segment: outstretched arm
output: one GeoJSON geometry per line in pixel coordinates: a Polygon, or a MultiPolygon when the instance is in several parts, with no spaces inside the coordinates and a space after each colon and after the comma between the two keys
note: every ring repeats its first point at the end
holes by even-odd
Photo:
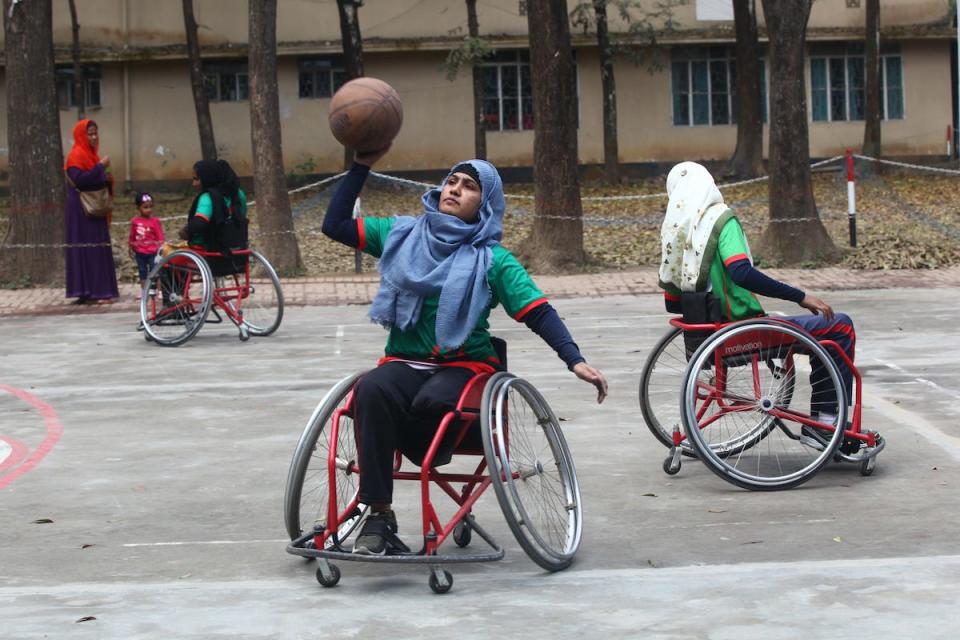
{"type": "Polygon", "coordinates": [[[755,293],[769,297],[791,301],[809,310],[815,314],[822,314],[829,320],[835,314],[830,306],[818,298],[768,276],[752,266],[746,258],[732,262],[725,267],[735,283],[755,293]]]}
{"type": "Polygon", "coordinates": [[[548,303],[543,303],[533,309],[524,316],[523,320],[525,324],[555,350],[559,357],[566,363],[568,368],[579,378],[594,385],[598,392],[598,404],[607,396],[607,383],[602,373],[597,369],[587,364],[578,347],[556,310],[548,303]]]}

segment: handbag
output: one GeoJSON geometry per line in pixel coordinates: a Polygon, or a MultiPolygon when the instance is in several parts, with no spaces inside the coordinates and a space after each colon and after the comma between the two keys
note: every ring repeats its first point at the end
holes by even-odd
{"type": "Polygon", "coordinates": [[[77,190],[79,195],[82,208],[87,216],[93,218],[105,218],[113,211],[113,196],[108,186],[106,185],[99,189],[88,191],[81,191],[67,174],[65,174],[66,179],[70,186],[77,190]]]}

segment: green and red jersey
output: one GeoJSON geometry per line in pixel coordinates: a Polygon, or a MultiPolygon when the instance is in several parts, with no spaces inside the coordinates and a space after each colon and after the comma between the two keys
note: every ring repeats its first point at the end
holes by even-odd
{"type": "MultiPolygon", "coordinates": [[[[492,247],[492,261],[487,273],[487,280],[491,294],[489,305],[481,314],[476,325],[466,341],[459,349],[442,351],[437,344],[435,326],[440,295],[424,298],[419,319],[413,328],[403,332],[395,327],[390,330],[385,352],[387,356],[405,357],[439,362],[461,360],[467,360],[500,364],[490,341],[489,324],[488,318],[491,310],[499,304],[503,305],[506,312],[517,321],[522,321],[525,315],[538,306],[547,302],[546,298],[520,263],[509,250],[497,244],[492,247]]],[[[380,258],[395,218],[361,218],[357,220],[360,250],[376,258],[380,258]]]]}

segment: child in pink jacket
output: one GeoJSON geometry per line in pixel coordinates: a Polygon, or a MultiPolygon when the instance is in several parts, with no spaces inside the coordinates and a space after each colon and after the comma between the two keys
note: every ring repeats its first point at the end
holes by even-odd
{"type": "Polygon", "coordinates": [[[128,242],[130,255],[136,259],[142,291],[148,274],[153,267],[158,250],[164,243],[164,235],[161,222],[152,216],[153,212],[153,197],[148,193],[144,192],[136,194],[135,203],[138,209],[138,215],[131,220],[131,224],[128,242]]]}

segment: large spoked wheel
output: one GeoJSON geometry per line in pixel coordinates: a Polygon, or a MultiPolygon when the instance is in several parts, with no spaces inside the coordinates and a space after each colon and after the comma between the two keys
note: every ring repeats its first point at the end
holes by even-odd
{"type": "Polygon", "coordinates": [[[753,490],[775,490],[795,487],[810,479],[830,460],[841,443],[846,422],[846,400],[839,369],[825,349],[806,333],[790,324],[768,320],[751,320],[731,325],[709,337],[692,357],[683,385],[681,412],[687,437],[697,454],[714,473],[737,486],[753,490]],[[820,420],[820,413],[837,415],[827,420],[820,420]],[[839,402],[826,402],[831,395],[839,402]]]}
{"type": "Polygon", "coordinates": [[[481,425],[486,463],[493,480],[492,484],[507,522],[518,542],[532,560],[548,571],[559,571],[570,565],[581,541],[582,523],[581,497],[573,461],[556,417],[539,392],[529,382],[502,371],[490,378],[486,386],[481,404],[481,425]]]}
{"type": "Polygon", "coordinates": [[[267,336],[276,331],[281,324],[284,308],[284,298],[279,278],[272,266],[262,255],[252,250],[249,257],[249,279],[247,283],[241,283],[241,291],[239,304],[244,324],[253,336],[267,336]]]}
{"type": "MultiPolygon", "coordinates": [[[[673,432],[675,428],[682,431],[680,404],[677,399],[682,390],[689,360],[681,328],[671,327],[654,347],[643,368],[639,388],[640,407],[647,427],[657,440],[669,448],[673,448],[673,432]]],[[[721,456],[726,456],[752,445],[761,437],[763,432],[758,430],[751,438],[739,438],[729,442],[715,442],[710,446],[721,456]]],[[[696,457],[696,453],[687,439],[683,438],[680,444],[680,450],[684,456],[696,457]]],[[[785,387],[785,394],[793,390],[785,387]]],[[[778,366],[771,361],[767,366],[778,366]]],[[[671,475],[680,469],[678,467],[672,471],[671,475]]],[[[777,374],[785,374],[779,368],[777,374]]]]}
{"type": "Polygon", "coordinates": [[[211,308],[213,293],[213,276],[205,260],[194,252],[184,250],[174,252],[162,258],[148,275],[145,290],[140,302],[141,321],[146,335],[158,344],[165,346],[178,346],[193,337],[203,325],[211,308]]]}
{"type": "MultiPolygon", "coordinates": [[[[348,398],[354,384],[363,373],[357,373],[344,378],[329,391],[313,412],[296,447],[288,474],[284,503],[285,523],[288,535],[294,540],[306,531],[312,531],[317,524],[326,526],[328,519],[329,482],[328,461],[332,446],[335,450],[335,475],[337,512],[341,515],[358,493],[359,477],[357,473],[357,446],[352,411],[341,413],[337,441],[331,443],[332,421],[338,409],[346,409],[348,398]]],[[[357,509],[340,522],[337,537],[340,542],[346,539],[359,523],[367,507],[359,504],[357,509]]]]}
{"type": "MultiPolygon", "coordinates": [[[[673,430],[681,428],[680,408],[677,399],[682,386],[687,367],[687,358],[681,329],[672,326],[658,341],[645,362],[641,375],[639,386],[639,401],[642,415],[647,427],[656,439],[666,447],[673,447],[673,430]]],[[[683,453],[689,456],[694,455],[690,445],[685,439],[680,445],[683,453]]]]}

